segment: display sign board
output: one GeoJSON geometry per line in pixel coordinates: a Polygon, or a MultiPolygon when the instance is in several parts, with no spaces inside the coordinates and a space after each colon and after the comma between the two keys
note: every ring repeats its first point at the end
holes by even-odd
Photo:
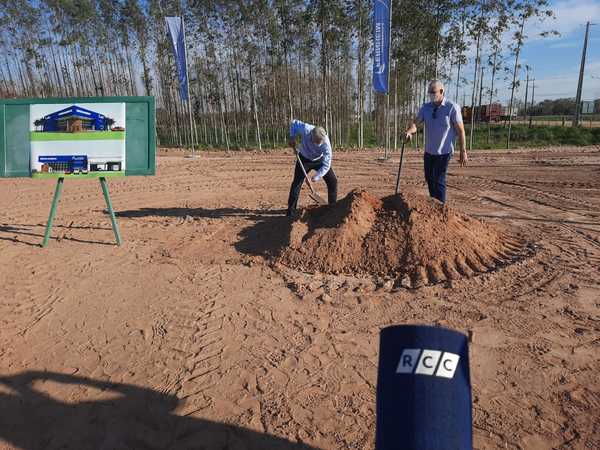
{"type": "Polygon", "coordinates": [[[62,178],[90,178],[132,175],[155,175],[155,106],[153,97],[93,97],[87,98],[60,98],[0,100],[0,177],[62,178]]]}
{"type": "Polygon", "coordinates": [[[582,101],[581,105],[582,105],[581,109],[581,113],[584,114],[593,114],[594,112],[594,102],[592,101],[582,101]]]}

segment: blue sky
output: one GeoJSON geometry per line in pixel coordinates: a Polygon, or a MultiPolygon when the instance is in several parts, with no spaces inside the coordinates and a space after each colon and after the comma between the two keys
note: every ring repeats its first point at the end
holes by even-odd
{"type": "MultiPolygon", "coordinates": [[[[576,93],[585,31],[585,24],[588,20],[599,25],[590,27],[582,100],[592,100],[600,98],[600,0],[555,0],[550,3],[556,17],[542,22],[530,22],[525,28],[526,41],[521,53],[520,60],[522,67],[520,75],[521,85],[516,94],[516,99],[525,100],[525,65],[531,66],[530,77],[535,78],[535,102],[550,99],[575,97],[576,93]],[[547,30],[556,30],[561,34],[557,37],[541,38],[538,33],[547,30]]],[[[510,96],[510,82],[501,80],[497,84],[497,98],[506,105],[510,96]]],[[[508,44],[512,38],[510,32],[503,40],[506,44],[505,55],[509,53],[508,44]]],[[[484,89],[489,87],[489,73],[484,73],[484,89]]],[[[467,70],[466,76],[472,80],[472,63],[467,70]]],[[[469,58],[474,59],[475,49],[471,48],[468,52],[469,58]]],[[[454,91],[448,85],[449,97],[454,98],[454,91]]],[[[511,70],[514,64],[514,56],[509,56],[511,70]]],[[[466,104],[470,104],[470,94],[466,95],[466,104]]],[[[459,103],[463,103],[463,95],[461,90],[459,103]]],[[[484,49],[484,62],[488,55],[484,49]]],[[[468,85],[466,89],[470,93],[471,89],[468,85]]],[[[531,97],[531,83],[529,94],[531,97]]]]}
{"type": "Polygon", "coordinates": [[[600,0],[558,0],[552,2],[552,8],[556,16],[554,20],[548,20],[541,24],[531,23],[526,32],[530,37],[523,50],[523,61],[533,68],[536,80],[536,101],[548,98],[575,97],[585,33],[585,24],[588,20],[598,25],[590,27],[582,97],[583,101],[600,98],[600,0]],[[535,34],[541,30],[550,28],[561,32],[561,37],[542,39],[534,38],[535,34]]]}

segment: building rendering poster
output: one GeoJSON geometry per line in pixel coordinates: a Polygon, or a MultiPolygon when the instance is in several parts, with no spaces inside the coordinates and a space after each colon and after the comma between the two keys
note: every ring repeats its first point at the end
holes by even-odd
{"type": "Polygon", "coordinates": [[[30,157],[31,171],[33,177],[79,176],[96,172],[111,172],[111,175],[125,174],[125,132],[125,103],[79,103],[77,104],[33,104],[30,108],[30,131],[31,153],[30,157]]]}

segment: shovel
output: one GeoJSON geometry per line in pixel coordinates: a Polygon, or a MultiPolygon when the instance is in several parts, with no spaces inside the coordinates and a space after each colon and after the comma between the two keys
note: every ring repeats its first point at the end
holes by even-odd
{"type": "Polygon", "coordinates": [[[318,195],[313,186],[309,178],[300,158],[299,153],[295,151],[297,160],[304,174],[306,182],[310,189],[309,197],[314,200],[317,204],[322,205],[326,205],[328,204],[322,197],[318,195]]]}
{"type": "Polygon", "coordinates": [[[406,140],[404,139],[403,138],[402,143],[401,152],[399,164],[396,181],[395,194],[399,194],[399,188],[400,178],[402,166],[404,151],[406,140]]]}

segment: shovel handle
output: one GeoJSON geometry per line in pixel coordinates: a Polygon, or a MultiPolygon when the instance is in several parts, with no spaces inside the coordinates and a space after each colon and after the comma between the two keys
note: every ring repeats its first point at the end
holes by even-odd
{"type": "Polygon", "coordinates": [[[296,157],[299,164],[304,174],[306,183],[307,183],[310,189],[313,194],[317,194],[316,193],[312,184],[309,178],[300,158],[299,153],[296,153],[296,157]]]}
{"type": "Polygon", "coordinates": [[[405,144],[405,140],[403,140],[402,143],[401,152],[398,170],[397,175],[395,191],[395,194],[398,194],[399,190],[400,175],[401,173],[405,144]]]}

